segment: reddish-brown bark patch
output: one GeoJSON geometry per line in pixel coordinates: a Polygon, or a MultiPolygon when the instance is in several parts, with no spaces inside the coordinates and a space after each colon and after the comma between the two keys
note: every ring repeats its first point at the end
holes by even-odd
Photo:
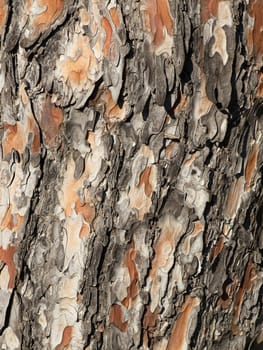
{"type": "Polygon", "coordinates": [[[75,204],[75,208],[76,212],[81,214],[86,222],[91,223],[93,220],[95,216],[95,211],[94,207],[93,207],[88,203],[81,203],[81,202],[79,199],[75,204]]]}
{"type": "Polygon", "coordinates": [[[152,34],[153,38],[153,42],[155,46],[160,46],[163,42],[165,38],[164,30],[165,28],[169,35],[173,35],[173,19],[170,13],[169,2],[166,0],[148,0],[145,9],[145,22],[146,30],[152,34]]]}
{"type": "Polygon", "coordinates": [[[201,0],[200,6],[201,10],[201,21],[204,25],[211,16],[217,17],[218,15],[218,6],[219,0],[201,0]]]}
{"type": "Polygon", "coordinates": [[[257,94],[255,94],[259,97],[262,97],[263,95],[263,72],[260,71],[258,75],[257,94]]]}
{"type": "Polygon", "coordinates": [[[263,31],[262,33],[263,19],[262,15],[263,11],[263,4],[262,0],[250,0],[249,5],[249,14],[254,20],[254,25],[252,34],[253,40],[253,53],[255,57],[257,62],[261,65],[262,65],[263,45],[263,31]]]}
{"type": "Polygon", "coordinates": [[[102,322],[98,324],[97,329],[99,332],[103,333],[104,331],[104,325],[102,322]]]}
{"type": "Polygon", "coordinates": [[[57,347],[56,345],[56,350],[62,350],[66,348],[69,345],[72,338],[72,326],[66,326],[63,331],[62,339],[60,344],[57,347]]]}
{"type": "Polygon", "coordinates": [[[194,222],[194,227],[193,231],[191,235],[194,237],[196,236],[204,230],[204,225],[201,221],[198,221],[194,222]]]}
{"type": "Polygon", "coordinates": [[[190,156],[190,157],[185,160],[183,166],[186,167],[190,167],[195,160],[197,156],[197,152],[196,152],[191,155],[190,156]]]}
{"type": "Polygon", "coordinates": [[[0,32],[2,32],[3,27],[6,21],[8,9],[8,5],[7,5],[5,0],[0,0],[0,32]]]}
{"type": "Polygon", "coordinates": [[[110,322],[122,332],[126,332],[128,328],[128,323],[127,321],[125,322],[122,321],[122,310],[120,305],[116,304],[114,304],[111,309],[110,316],[110,322]]]}
{"type": "MultiPolygon", "coordinates": [[[[70,85],[73,90],[92,89],[92,86],[100,69],[100,64],[95,55],[90,45],[90,41],[89,36],[86,36],[76,31],[73,35],[72,38],[67,41],[65,49],[65,55],[61,55],[57,62],[57,70],[58,74],[66,84],[70,85]]],[[[99,51],[103,49],[98,48],[99,51]]]]}
{"type": "Polygon", "coordinates": [[[245,182],[246,180],[245,189],[247,191],[249,191],[252,178],[253,178],[257,164],[259,148],[257,144],[254,144],[251,149],[249,153],[246,165],[245,172],[245,182]]]}
{"type": "Polygon", "coordinates": [[[17,214],[12,214],[12,207],[13,206],[9,205],[3,218],[1,223],[0,227],[2,230],[6,228],[7,228],[12,231],[15,231],[19,228],[23,221],[23,217],[16,213],[17,214]]]}
{"type": "Polygon", "coordinates": [[[165,149],[165,157],[169,159],[174,157],[175,156],[178,149],[178,142],[172,141],[171,141],[165,149]]]}
{"type": "Polygon", "coordinates": [[[173,111],[174,113],[175,114],[181,111],[185,111],[186,110],[188,106],[190,101],[189,97],[183,94],[180,94],[180,96],[175,106],[173,111]]]}
{"type": "Polygon", "coordinates": [[[212,248],[210,257],[210,261],[213,262],[221,252],[224,246],[224,238],[222,235],[218,240],[215,246],[212,248]]]}
{"type": "Polygon", "coordinates": [[[9,228],[7,229],[12,230],[14,227],[13,217],[11,211],[11,207],[10,205],[7,209],[5,214],[2,220],[1,225],[1,229],[9,228]]]}
{"type": "Polygon", "coordinates": [[[40,32],[47,29],[51,24],[55,22],[55,21],[61,14],[63,10],[64,6],[64,0],[39,0],[38,2],[40,7],[46,7],[46,10],[40,14],[34,17],[33,24],[37,31],[40,32]]]}
{"type": "Polygon", "coordinates": [[[81,238],[88,237],[90,232],[90,229],[88,225],[84,223],[82,226],[81,231],[80,229],[79,237],[81,238]]]}
{"type": "Polygon", "coordinates": [[[234,316],[232,322],[232,333],[235,335],[239,333],[239,329],[238,325],[241,308],[245,294],[245,293],[251,289],[253,282],[256,278],[256,272],[253,263],[249,262],[248,262],[240,289],[238,291],[235,298],[235,309],[234,316]]]}
{"type": "Polygon", "coordinates": [[[25,134],[19,122],[16,122],[18,123],[14,125],[4,124],[4,131],[7,131],[7,134],[2,143],[3,147],[3,151],[4,155],[5,155],[9,154],[12,150],[13,149],[17,150],[21,155],[24,151],[26,144],[26,139],[25,134]]]}
{"type": "Polygon", "coordinates": [[[110,48],[112,37],[112,28],[107,18],[105,17],[104,16],[101,20],[101,23],[105,31],[106,37],[104,44],[104,48],[103,51],[104,57],[108,57],[109,55],[110,48]]]}
{"type": "MultiPolygon", "coordinates": [[[[74,177],[74,173],[75,165],[72,157],[70,157],[67,164],[67,170],[66,168],[63,184],[61,189],[59,193],[60,206],[64,209],[66,216],[72,216],[72,210],[74,209],[75,205],[80,199],[78,193],[79,189],[83,187],[83,182],[87,175],[87,170],[85,170],[81,177],[77,181],[74,177]]],[[[91,214],[87,208],[83,207],[82,210],[89,218],[91,214]]],[[[80,202],[78,205],[79,211],[83,203],[84,202],[80,202]]],[[[85,199],[85,203],[90,203],[89,198],[85,199]]]]}
{"type": "Polygon", "coordinates": [[[249,27],[247,27],[246,32],[247,42],[247,46],[248,52],[251,56],[253,53],[253,28],[249,27]]]}
{"type": "Polygon", "coordinates": [[[16,251],[16,247],[13,245],[8,245],[7,249],[4,249],[0,247],[0,260],[4,262],[7,266],[8,268],[9,278],[8,287],[9,289],[13,289],[15,284],[16,270],[16,268],[14,262],[14,255],[16,251]]]}
{"type": "Polygon", "coordinates": [[[124,118],[125,114],[125,107],[120,108],[118,104],[113,100],[111,91],[109,90],[107,90],[102,94],[101,99],[105,106],[105,116],[109,118],[109,120],[121,120],[124,118]]]}
{"type": "Polygon", "coordinates": [[[117,7],[112,7],[109,11],[111,18],[116,28],[118,28],[119,27],[121,23],[120,19],[120,15],[119,11],[117,7]]]}
{"type": "Polygon", "coordinates": [[[67,58],[64,63],[64,76],[66,81],[70,81],[74,86],[82,86],[87,79],[87,72],[89,63],[86,57],[80,56],[75,60],[70,57],[67,58]]]}
{"type": "Polygon", "coordinates": [[[180,235],[182,229],[182,225],[169,215],[160,223],[161,229],[161,233],[157,241],[154,245],[154,256],[151,269],[149,275],[152,281],[151,292],[151,311],[153,312],[158,305],[159,301],[161,284],[162,284],[162,275],[168,272],[172,265],[174,260],[174,251],[176,243],[180,235]]]}
{"type": "Polygon", "coordinates": [[[24,117],[26,118],[22,121],[17,121],[16,125],[12,125],[5,123],[4,126],[4,131],[6,131],[6,135],[4,138],[2,143],[3,147],[3,152],[5,156],[14,149],[18,151],[19,153],[23,153],[28,142],[28,137],[30,133],[33,135],[32,142],[32,153],[37,153],[40,149],[40,139],[39,130],[35,120],[33,116],[29,115],[24,117]]]}
{"type": "Polygon", "coordinates": [[[29,124],[29,130],[33,133],[32,150],[33,153],[38,153],[40,150],[40,135],[38,127],[35,120],[33,116],[29,116],[28,118],[29,124]]]}
{"type": "Polygon", "coordinates": [[[150,197],[152,193],[152,186],[149,179],[151,174],[151,167],[146,167],[143,171],[140,176],[140,182],[139,180],[138,188],[139,188],[143,185],[144,185],[144,189],[145,193],[148,197],[150,197]]]}
{"type": "Polygon", "coordinates": [[[130,302],[134,300],[138,294],[139,292],[138,283],[138,279],[139,277],[135,262],[136,252],[133,242],[133,245],[128,251],[125,258],[124,263],[127,268],[128,268],[130,277],[130,284],[128,288],[127,289],[127,296],[122,302],[123,305],[128,308],[130,306],[130,302]]]}
{"type": "Polygon", "coordinates": [[[158,308],[153,312],[151,312],[149,305],[148,307],[147,305],[146,310],[143,320],[143,326],[144,330],[143,335],[143,343],[145,348],[148,348],[149,344],[148,345],[149,339],[154,332],[157,326],[158,326],[159,320],[158,314],[159,308],[158,308]]]}
{"type": "Polygon", "coordinates": [[[51,103],[50,97],[48,97],[44,104],[40,121],[40,127],[44,134],[46,143],[51,146],[54,146],[57,139],[59,135],[60,127],[63,121],[63,114],[62,110],[51,103]]]}
{"type": "Polygon", "coordinates": [[[183,305],[182,306],[180,313],[172,329],[172,330],[168,345],[167,350],[181,350],[186,349],[187,339],[187,334],[190,318],[193,308],[197,306],[199,303],[198,298],[192,298],[188,296],[187,296],[185,301],[183,305]]]}
{"type": "Polygon", "coordinates": [[[151,312],[150,308],[148,305],[146,308],[146,312],[143,319],[143,325],[145,329],[151,328],[155,328],[157,325],[159,318],[158,319],[158,314],[155,310],[155,312],[151,312]]]}
{"type": "Polygon", "coordinates": [[[89,225],[85,224],[88,223],[90,225],[95,217],[95,208],[88,203],[81,203],[80,199],[79,201],[78,199],[75,204],[75,209],[77,213],[82,215],[86,223],[85,222],[83,225],[80,232],[80,238],[86,237],[88,236],[90,232],[89,225]]]}

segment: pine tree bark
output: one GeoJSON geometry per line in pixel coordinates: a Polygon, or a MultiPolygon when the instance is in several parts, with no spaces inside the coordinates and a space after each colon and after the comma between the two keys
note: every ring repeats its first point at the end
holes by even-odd
{"type": "Polygon", "coordinates": [[[1,65],[0,76],[1,109],[0,198],[0,349],[87,349],[144,349],[163,350],[206,349],[257,350],[263,346],[262,311],[263,194],[262,189],[263,69],[262,0],[176,0],[108,0],[0,0],[1,65]]]}

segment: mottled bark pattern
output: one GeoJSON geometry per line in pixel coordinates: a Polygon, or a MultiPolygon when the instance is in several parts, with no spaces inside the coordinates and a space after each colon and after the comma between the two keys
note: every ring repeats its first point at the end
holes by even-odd
{"type": "Polygon", "coordinates": [[[1,95],[0,214],[0,349],[86,349],[220,350],[260,349],[263,345],[262,310],[263,194],[262,189],[263,139],[263,2],[259,0],[122,0],[0,0],[0,91],[1,95]]]}

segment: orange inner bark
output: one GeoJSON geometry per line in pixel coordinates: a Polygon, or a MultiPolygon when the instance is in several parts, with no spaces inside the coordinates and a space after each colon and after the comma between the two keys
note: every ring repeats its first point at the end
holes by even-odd
{"type": "Polygon", "coordinates": [[[105,31],[106,35],[106,40],[105,38],[103,53],[105,57],[107,57],[109,56],[110,46],[112,38],[112,28],[107,18],[105,17],[103,17],[101,21],[101,23],[105,31]]]}
{"type": "Polygon", "coordinates": [[[245,170],[246,190],[247,191],[249,190],[251,182],[252,179],[256,169],[258,156],[259,148],[257,144],[254,144],[249,153],[245,170]]]}
{"type": "Polygon", "coordinates": [[[119,12],[117,8],[118,7],[114,7],[109,10],[110,14],[111,17],[113,22],[117,29],[119,27],[121,23],[120,21],[119,12]]]}
{"type": "Polygon", "coordinates": [[[54,146],[56,138],[58,137],[59,133],[60,127],[63,121],[63,113],[61,109],[57,107],[52,104],[50,98],[48,97],[44,104],[42,114],[40,121],[40,125],[43,132],[45,136],[46,141],[50,146],[54,146]]]}
{"type": "Polygon", "coordinates": [[[151,194],[153,189],[152,190],[152,185],[151,185],[149,180],[151,173],[151,167],[146,167],[143,171],[140,176],[140,180],[138,186],[139,189],[144,183],[144,187],[145,193],[149,198],[151,194]]]}
{"type": "Polygon", "coordinates": [[[9,289],[13,289],[15,284],[16,270],[16,268],[14,262],[14,255],[16,251],[16,247],[13,245],[9,245],[7,248],[7,249],[0,248],[0,260],[4,262],[7,265],[9,274],[9,278],[8,287],[9,289]]]}
{"type": "Polygon", "coordinates": [[[120,305],[116,304],[113,304],[111,310],[110,315],[110,319],[111,323],[115,326],[122,332],[126,332],[128,328],[128,323],[127,321],[125,322],[122,321],[122,310],[120,305]]]}
{"type": "Polygon", "coordinates": [[[62,341],[61,342],[56,348],[56,350],[62,350],[66,348],[69,344],[72,338],[72,326],[66,326],[64,329],[62,337],[62,341]]]}
{"type": "Polygon", "coordinates": [[[212,16],[217,17],[218,15],[218,6],[219,0],[201,0],[201,23],[204,24],[206,23],[208,19],[212,16]]]}
{"type": "Polygon", "coordinates": [[[263,20],[262,16],[263,10],[263,4],[262,0],[250,0],[249,5],[249,14],[253,19],[254,17],[254,26],[252,35],[253,37],[253,52],[255,56],[258,63],[262,65],[263,45],[263,31],[262,33],[263,20]]]}
{"type": "Polygon", "coordinates": [[[253,263],[249,262],[246,267],[244,278],[241,286],[236,295],[235,302],[235,313],[232,322],[232,333],[235,335],[239,333],[239,329],[238,324],[240,314],[244,296],[246,292],[247,291],[251,289],[254,278],[255,280],[256,274],[255,269],[253,263]]]}
{"type": "Polygon", "coordinates": [[[47,7],[45,11],[42,13],[36,16],[33,21],[33,25],[36,27],[39,32],[44,30],[46,29],[59,17],[63,10],[64,6],[64,0],[38,0],[39,6],[47,7]]]}
{"type": "Polygon", "coordinates": [[[127,296],[122,302],[123,305],[128,308],[130,303],[130,301],[134,300],[138,294],[139,290],[138,285],[138,272],[136,268],[135,261],[136,251],[134,247],[134,243],[133,242],[133,247],[128,250],[125,260],[125,264],[127,267],[129,271],[130,279],[130,284],[128,288],[127,289],[127,296]]]}
{"type": "Polygon", "coordinates": [[[1,32],[5,23],[7,15],[8,6],[7,6],[5,1],[4,0],[0,0],[0,32],[1,32]]]}
{"type": "Polygon", "coordinates": [[[170,11],[169,4],[167,0],[148,0],[147,4],[147,8],[145,12],[146,16],[146,25],[147,29],[152,33],[153,37],[153,42],[156,47],[162,44],[164,40],[164,28],[166,28],[167,33],[172,36],[173,32],[173,20],[171,16],[170,11]],[[147,18],[149,20],[149,24],[148,22],[147,18]]]}
{"type": "Polygon", "coordinates": [[[181,309],[181,311],[172,329],[172,330],[168,345],[167,350],[181,350],[186,349],[185,345],[186,341],[186,336],[188,328],[188,326],[191,314],[192,311],[195,306],[198,305],[197,300],[197,298],[192,298],[188,296],[187,296],[186,300],[181,309]]]}

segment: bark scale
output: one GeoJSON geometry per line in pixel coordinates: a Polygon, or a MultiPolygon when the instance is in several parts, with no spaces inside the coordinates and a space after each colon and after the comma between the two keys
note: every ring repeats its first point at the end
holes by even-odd
{"type": "Polygon", "coordinates": [[[198,1],[144,0],[109,1],[93,0],[0,0],[1,67],[0,72],[1,109],[0,198],[0,341],[1,349],[152,349],[156,350],[211,349],[259,349],[263,346],[262,311],[262,232],[263,200],[262,185],[263,73],[262,0],[202,0],[198,1]]]}

